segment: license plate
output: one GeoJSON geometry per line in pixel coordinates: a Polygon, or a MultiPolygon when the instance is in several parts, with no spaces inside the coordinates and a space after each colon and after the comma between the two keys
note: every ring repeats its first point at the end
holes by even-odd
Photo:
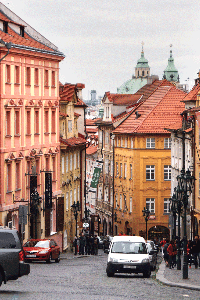
{"type": "Polygon", "coordinates": [[[26,255],[27,258],[36,258],[36,255],[26,255]]]}
{"type": "Polygon", "coordinates": [[[136,266],[126,265],[124,265],[123,268],[134,269],[136,269],[136,266]]]}

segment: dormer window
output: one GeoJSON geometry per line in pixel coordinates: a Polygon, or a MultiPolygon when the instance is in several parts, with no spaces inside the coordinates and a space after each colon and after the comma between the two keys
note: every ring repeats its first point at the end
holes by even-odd
{"type": "Polygon", "coordinates": [[[8,33],[8,22],[4,21],[3,22],[3,32],[8,33]]]}
{"type": "Polygon", "coordinates": [[[24,27],[22,26],[20,26],[20,34],[23,38],[24,36],[24,27]]]}

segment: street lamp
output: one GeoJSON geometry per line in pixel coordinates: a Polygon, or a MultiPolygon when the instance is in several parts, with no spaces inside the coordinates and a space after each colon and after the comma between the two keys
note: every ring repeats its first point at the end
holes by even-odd
{"type": "Polygon", "coordinates": [[[176,204],[176,197],[174,193],[171,199],[170,197],[171,205],[170,210],[171,210],[173,217],[173,230],[172,239],[174,239],[175,241],[176,235],[176,215],[177,211],[176,204]]]}
{"type": "Polygon", "coordinates": [[[181,200],[183,205],[184,211],[183,217],[184,229],[184,238],[183,236],[184,243],[183,248],[184,252],[183,263],[183,279],[187,279],[188,277],[188,271],[187,252],[187,210],[189,193],[191,193],[194,183],[195,178],[192,176],[190,171],[188,169],[185,173],[185,171],[184,167],[181,171],[181,174],[177,176],[177,179],[179,188],[179,192],[181,195],[181,200]]]}
{"type": "Polygon", "coordinates": [[[42,198],[39,196],[39,192],[38,194],[36,187],[32,193],[31,192],[30,203],[30,214],[33,219],[33,215],[34,216],[35,224],[35,231],[34,238],[37,239],[37,217],[39,213],[39,205],[41,201],[42,198]]]}
{"type": "Polygon", "coordinates": [[[146,226],[146,241],[148,239],[147,224],[147,223],[149,219],[150,211],[146,208],[144,206],[144,210],[142,210],[144,218],[145,218],[146,226]]]}
{"type": "Polygon", "coordinates": [[[112,132],[110,135],[110,136],[112,140],[113,144],[112,146],[114,147],[112,147],[113,153],[112,162],[113,166],[112,171],[112,186],[113,184],[112,189],[113,190],[112,195],[113,199],[112,200],[112,235],[114,235],[114,193],[115,195],[114,190],[114,182],[115,166],[114,158],[115,156],[115,136],[112,132]]]}
{"type": "Polygon", "coordinates": [[[80,211],[80,208],[79,201],[75,202],[74,200],[74,204],[70,207],[72,207],[75,219],[76,223],[76,237],[77,235],[77,223],[78,211],[80,211]]]}

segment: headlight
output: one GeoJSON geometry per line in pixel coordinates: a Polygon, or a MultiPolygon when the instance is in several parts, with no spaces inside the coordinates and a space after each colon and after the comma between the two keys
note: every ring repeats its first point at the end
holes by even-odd
{"type": "Polygon", "coordinates": [[[113,262],[118,262],[118,259],[114,258],[110,258],[110,260],[108,261],[113,262]]]}
{"type": "Polygon", "coordinates": [[[40,254],[45,254],[49,252],[47,250],[43,250],[38,253],[40,254]]]}
{"type": "Polygon", "coordinates": [[[149,258],[146,258],[142,260],[142,263],[149,263],[149,258]]]}

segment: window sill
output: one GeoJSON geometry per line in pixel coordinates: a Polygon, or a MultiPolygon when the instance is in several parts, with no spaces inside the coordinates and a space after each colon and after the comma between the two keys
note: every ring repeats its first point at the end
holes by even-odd
{"type": "Polygon", "coordinates": [[[155,179],[146,179],[146,181],[155,181],[155,179]]]}
{"type": "Polygon", "coordinates": [[[53,85],[50,87],[55,89],[56,87],[57,86],[53,85]]]}
{"type": "Polygon", "coordinates": [[[44,135],[49,135],[50,133],[49,132],[45,132],[44,135]]]}
{"type": "Polygon", "coordinates": [[[51,134],[56,134],[56,132],[51,132],[51,134]]]}
{"type": "Polygon", "coordinates": [[[9,82],[7,82],[4,84],[11,85],[11,83],[9,82]]]}
{"type": "Polygon", "coordinates": [[[21,135],[19,134],[15,134],[14,137],[21,137],[21,135]]]}
{"type": "Polygon", "coordinates": [[[9,194],[13,192],[14,191],[7,191],[6,194],[9,194]]]}
{"type": "Polygon", "coordinates": [[[26,136],[31,136],[32,134],[31,133],[27,133],[26,136]]]}
{"type": "Polygon", "coordinates": [[[49,86],[47,85],[43,86],[48,89],[49,89],[49,86]]]}
{"type": "Polygon", "coordinates": [[[14,85],[20,86],[20,83],[14,83],[14,85]]]}
{"type": "Polygon", "coordinates": [[[34,133],[34,136],[39,136],[41,134],[39,133],[34,133]]]}
{"type": "Polygon", "coordinates": [[[13,136],[9,135],[6,135],[5,138],[11,138],[13,136]]]}
{"type": "Polygon", "coordinates": [[[39,85],[37,84],[35,84],[34,87],[39,87],[39,85]]]}
{"type": "Polygon", "coordinates": [[[29,86],[30,88],[31,84],[25,84],[25,86],[29,86]]]}
{"type": "Polygon", "coordinates": [[[15,189],[15,192],[22,191],[20,190],[22,189],[19,188],[15,189]]]}

